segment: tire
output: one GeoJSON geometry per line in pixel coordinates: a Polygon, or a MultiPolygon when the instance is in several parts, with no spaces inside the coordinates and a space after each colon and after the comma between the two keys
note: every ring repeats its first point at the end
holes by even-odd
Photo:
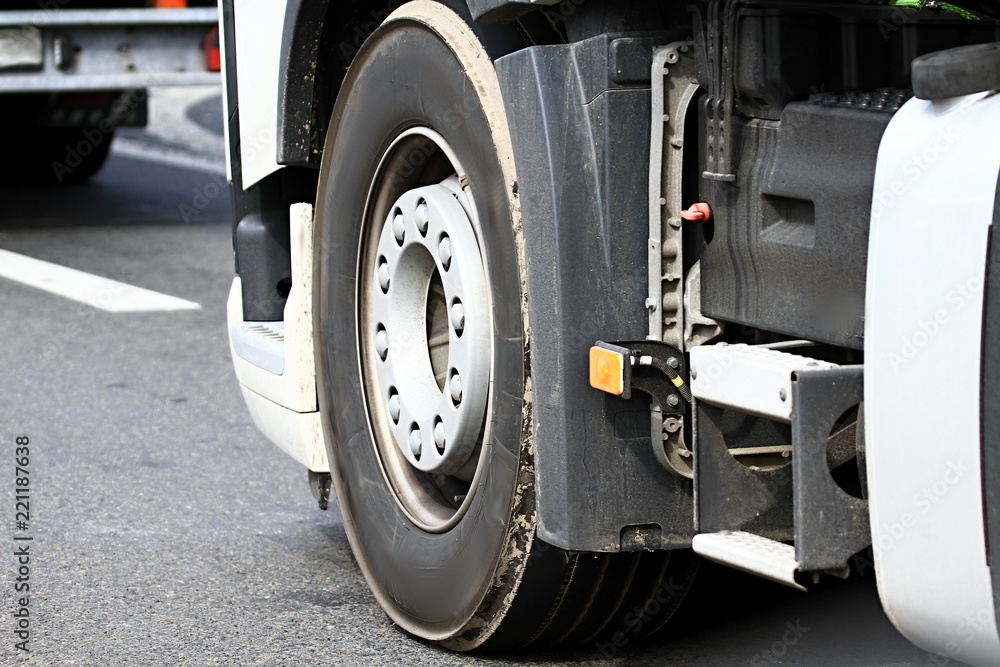
{"type": "Polygon", "coordinates": [[[78,129],[62,130],[50,134],[46,147],[49,158],[36,173],[44,173],[46,176],[40,178],[40,182],[66,184],[78,184],[87,181],[99,171],[107,160],[114,135],[114,130],[104,133],[93,128],[86,132],[78,129]],[[69,148],[73,150],[73,154],[79,156],[79,165],[71,167],[67,156],[69,148]],[[53,166],[54,162],[64,163],[69,171],[55,170],[53,166]],[[81,151],[82,146],[90,147],[81,151]],[[99,137],[95,142],[93,137],[99,137]]]}
{"type": "Polygon", "coordinates": [[[523,251],[512,148],[493,63],[468,22],[451,9],[430,0],[417,0],[399,8],[365,43],[348,71],[329,126],[317,198],[316,280],[317,376],[335,491],[352,549],[374,596],[393,621],[409,632],[454,650],[492,650],[597,640],[616,631],[639,636],[655,631],[680,604],[696,563],[688,551],[611,554],[570,554],[536,538],[531,399],[523,251]],[[462,378],[456,395],[454,376],[462,378]]]}

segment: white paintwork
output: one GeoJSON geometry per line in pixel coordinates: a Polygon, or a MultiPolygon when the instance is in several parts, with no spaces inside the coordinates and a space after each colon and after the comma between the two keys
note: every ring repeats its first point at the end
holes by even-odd
{"type": "Polygon", "coordinates": [[[793,410],[792,375],[795,371],[816,370],[836,367],[835,364],[765,347],[742,344],[720,344],[693,347],[690,352],[691,392],[697,399],[714,405],[785,422],[790,422],[793,410]]]}
{"type": "Polygon", "coordinates": [[[747,572],[805,591],[804,587],[795,580],[795,573],[798,567],[793,546],[754,534],[740,531],[724,531],[717,533],[705,533],[694,536],[692,543],[693,550],[700,555],[728,566],[747,572]]]}
{"type": "Polygon", "coordinates": [[[877,578],[884,609],[897,628],[918,646],[975,665],[1000,664],[1000,638],[997,633],[990,574],[986,561],[980,463],[980,369],[984,267],[1000,162],[1000,97],[981,94],[932,103],[913,98],[894,116],[883,137],[877,161],[867,275],[865,385],[867,468],[877,578]]]}
{"type": "Polygon", "coordinates": [[[236,0],[234,5],[241,158],[244,189],[249,187],[281,168],[276,162],[278,88],[282,33],[287,0],[236,0]]]}
{"type": "Polygon", "coordinates": [[[200,304],[49,262],[29,257],[5,250],[0,250],[0,276],[19,283],[77,301],[92,307],[111,312],[135,312],[197,310],[201,308],[200,304]]]}
{"type": "MultiPolygon", "coordinates": [[[[317,472],[330,472],[318,411],[312,317],[313,279],[312,206],[303,203],[291,206],[291,252],[292,286],[284,311],[284,357],[283,374],[274,374],[240,357],[229,341],[235,370],[254,422],[273,442],[302,464],[317,472]]],[[[228,301],[228,324],[231,331],[243,324],[243,312],[240,277],[236,277],[228,301]]]]}
{"type": "Polygon", "coordinates": [[[318,411],[304,413],[296,412],[274,402],[241,385],[242,393],[254,423],[260,431],[298,462],[315,472],[330,472],[326,451],[321,419],[318,411]]]}

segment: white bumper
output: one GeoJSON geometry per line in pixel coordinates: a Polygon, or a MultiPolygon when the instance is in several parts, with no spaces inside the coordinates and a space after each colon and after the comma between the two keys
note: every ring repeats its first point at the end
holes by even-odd
{"type": "Polygon", "coordinates": [[[244,323],[240,277],[234,280],[227,306],[231,354],[243,395],[256,426],[276,444],[299,462],[315,472],[330,472],[317,400],[315,365],[312,328],[312,206],[299,204],[291,207],[292,287],[285,306],[283,323],[244,323]]]}
{"type": "Polygon", "coordinates": [[[865,406],[868,477],[874,550],[879,589],[884,608],[895,626],[918,647],[975,665],[1000,665],[1000,648],[985,541],[981,457],[980,411],[984,276],[1000,159],[1000,97],[981,94],[937,102],[912,99],[892,119],[883,137],[877,161],[867,273],[865,363],[865,406]]]}

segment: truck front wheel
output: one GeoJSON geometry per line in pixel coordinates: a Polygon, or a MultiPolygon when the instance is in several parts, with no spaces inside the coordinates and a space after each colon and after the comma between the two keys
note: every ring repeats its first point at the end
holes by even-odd
{"type": "Polygon", "coordinates": [[[494,649],[587,640],[618,631],[646,634],[662,624],[681,601],[693,568],[689,553],[573,554],[536,539],[530,376],[520,220],[511,144],[493,64],[467,22],[452,10],[429,0],[417,0],[398,9],[366,42],[348,72],[328,131],[317,201],[317,273],[318,381],[337,498],[352,548],[373,593],[390,617],[407,631],[457,650],[494,649]],[[625,620],[634,609],[645,609],[643,628],[625,620]]]}

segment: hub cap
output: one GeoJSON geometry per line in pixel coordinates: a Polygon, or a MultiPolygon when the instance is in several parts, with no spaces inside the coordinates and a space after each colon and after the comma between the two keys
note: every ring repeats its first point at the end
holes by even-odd
{"type": "Polygon", "coordinates": [[[473,208],[454,175],[440,183],[408,190],[395,201],[383,226],[377,248],[372,287],[368,292],[370,319],[367,339],[377,375],[379,396],[389,418],[389,427],[397,447],[410,464],[422,472],[450,475],[462,468],[475,450],[483,424],[489,389],[491,331],[485,270],[470,214],[473,208]]]}

